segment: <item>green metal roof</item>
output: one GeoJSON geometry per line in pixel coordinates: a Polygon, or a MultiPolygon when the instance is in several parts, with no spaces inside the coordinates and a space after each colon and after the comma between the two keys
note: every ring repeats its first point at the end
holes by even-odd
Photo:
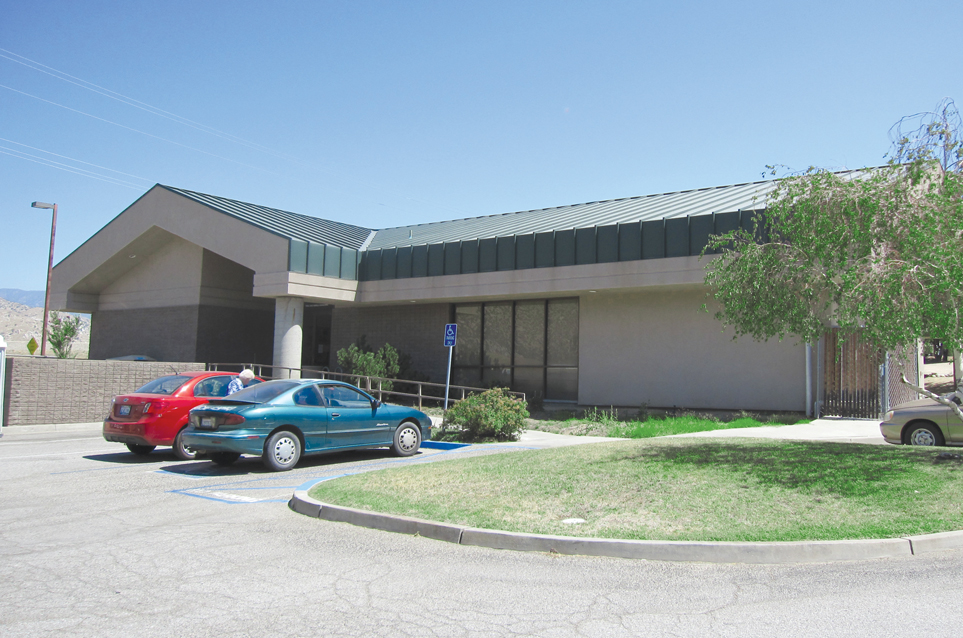
{"type": "Polygon", "coordinates": [[[343,223],[252,204],[158,184],[159,186],[223,213],[241,220],[280,236],[357,250],[361,248],[374,230],[343,223]]]}
{"type": "Polygon", "coordinates": [[[365,249],[389,248],[488,238],[634,222],[760,209],[764,208],[767,196],[774,186],[774,180],[749,183],[579,204],[566,206],[423,224],[378,230],[365,249]]]}

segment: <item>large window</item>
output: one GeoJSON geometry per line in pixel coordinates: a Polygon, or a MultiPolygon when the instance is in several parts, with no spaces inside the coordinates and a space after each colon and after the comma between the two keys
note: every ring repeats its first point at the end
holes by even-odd
{"type": "Polygon", "coordinates": [[[578,299],[554,299],[548,300],[459,304],[454,306],[452,320],[458,324],[458,337],[454,355],[453,382],[459,385],[482,387],[501,385],[549,400],[576,401],[578,388],[578,299]]]}

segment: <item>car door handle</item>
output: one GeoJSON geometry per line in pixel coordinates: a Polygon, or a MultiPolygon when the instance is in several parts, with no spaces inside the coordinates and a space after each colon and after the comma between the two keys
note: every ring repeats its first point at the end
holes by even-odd
{"type": "Polygon", "coordinates": [[[340,413],[332,413],[331,416],[332,418],[336,418],[340,416],[340,413]]]}

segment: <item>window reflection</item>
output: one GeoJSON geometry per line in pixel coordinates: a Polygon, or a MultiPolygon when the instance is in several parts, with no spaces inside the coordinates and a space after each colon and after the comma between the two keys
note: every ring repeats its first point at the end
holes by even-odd
{"type": "Polygon", "coordinates": [[[460,304],[455,307],[455,322],[458,326],[458,331],[454,356],[454,365],[479,365],[481,361],[482,304],[460,304]]]}
{"type": "Polygon", "coordinates": [[[578,392],[578,298],[465,304],[457,304],[453,310],[454,320],[458,325],[458,339],[454,355],[453,379],[456,384],[477,387],[506,386],[530,396],[538,396],[552,400],[576,401],[578,392]]]}
{"type": "Polygon", "coordinates": [[[512,362],[512,335],[513,331],[512,318],[513,303],[509,302],[502,303],[488,303],[484,305],[484,327],[483,339],[484,365],[510,366],[512,362]]]}

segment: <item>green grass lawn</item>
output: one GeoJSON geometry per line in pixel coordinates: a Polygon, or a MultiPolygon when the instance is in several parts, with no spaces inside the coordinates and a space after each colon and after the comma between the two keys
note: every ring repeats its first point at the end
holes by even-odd
{"type": "Polygon", "coordinates": [[[880,538],[963,529],[963,458],[948,450],[820,442],[794,442],[736,439],[725,440],[692,438],[628,441],[499,454],[371,472],[324,482],[312,489],[311,496],[327,503],[483,528],[557,535],[632,539],[738,541],[775,541],[880,538]],[[582,525],[562,524],[568,518],[586,519],[582,525]]]}
{"type": "Polygon", "coordinates": [[[606,436],[620,438],[648,438],[687,433],[705,432],[713,430],[785,425],[799,423],[805,423],[811,421],[799,415],[784,415],[763,421],[753,415],[739,416],[727,420],[696,413],[685,414],[678,416],[654,416],[641,420],[637,419],[619,420],[606,411],[591,410],[580,416],[561,419],[553,419],[545,415],[538,419],[527,419],[527,428],[563,434],[577,435],[606,436]]]}

